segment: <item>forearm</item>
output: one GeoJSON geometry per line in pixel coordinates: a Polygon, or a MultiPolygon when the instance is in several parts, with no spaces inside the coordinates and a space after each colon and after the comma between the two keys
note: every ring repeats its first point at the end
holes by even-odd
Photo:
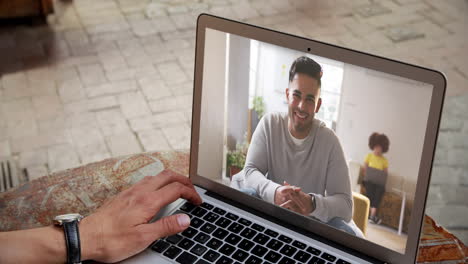
{"type": "Polygon", "coordinates": [[[258,194],[262,199],[271,203],[274,203],[274,197],[276,189],[281,185],[274,182],[268,179],[259,171],[254,168],[250,168],[246,167],[245,172],[245,182],[247,187],[254,188],[258,194]]]}
{"type": "MultiPolygon", "coordinates": [[[[63,228],[50,225],[45,227],[23,230],[4,232],[0,232],[0,263],[66,263],[66,259],[67,253],[63,228]]],[[[96,256],[99,242],[95,233],[88,232],[93,224],[91,219],[86,218],[79,224],[81,245],[81,255],[83,260],[87,259],[91,259],[96,256]]]]}
{"type": "Polygon", "coordinates": [[[46,227],[25,230],[13,231],[0,233],[0,263],[66,263],[66,248],[63,231],[53,226],[48,226],[46,227]]]}
{"type": "Polygon", "coordinates": [[[324,196],[318,194],[314,194],[316,207],[314,211],[311,214],[311,216],[315,217],[324,222],[328,222],[330,220],[335,217],[339,217],[348,222],[351,220],[352,214],[352,198],[347,194],[336,194],[324,197],[324,196]]]}
{"type": "Polygon", "coordinates": [[[274,203],[274,197],[276,188],[280,186],[280,185],[268,179],[265,174],[268,173],[268,163],[267,159],[268,155],[267,151],[265,134],[263,132],[263,121],[257,128],[253,136],[252,141],[247,154],[246,161],[244,169],[246,186],[255,189],[259,196],[264,200],[269,202],[274,203]]]}

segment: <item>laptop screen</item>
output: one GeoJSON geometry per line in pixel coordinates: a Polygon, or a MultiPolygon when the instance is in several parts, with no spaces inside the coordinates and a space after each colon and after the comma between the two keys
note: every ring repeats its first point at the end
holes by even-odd
{"type": "Polygon", "coordinates": [[[298,51],[211,29],[206,29],[205,35],[198,161],[198,174],[255,197],[301,214],[313,221],[320,221],[330,226],[403,254],[406,246],[408,230],[427,126],[433,86],[428,84],[342,62],[302,51],[298,51]]]}

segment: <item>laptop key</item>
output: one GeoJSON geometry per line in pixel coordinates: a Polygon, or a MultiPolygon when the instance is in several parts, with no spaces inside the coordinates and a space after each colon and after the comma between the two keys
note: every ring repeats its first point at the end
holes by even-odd
{"type": "Polygon", "coordinates": [[[178,246],[183,249],[188,250],[196,243],[192,241],[189,239],[185,238],[180,242],[179,241],[178,246]]]}
{"type": "Polygon", "coordinates": [[[207,261],[202,259],[200,259],[194,264],[209,264],[211,263],[207,261]]]}
{"type": "Polygon", "coordinates": [[[256,245],[252,250],[251,253],[259,257],[261,257],[267,253],[268,249],[260,245],[256,245]]]}
{"type": "Polygon", "coordinates": [[[162,240],[160,240],[156,242],[151,248],[153,250],[159,253],[161,253],[170,246],[170,244],[162,240]]]}
{"type": "Polygon", "coordinates": [[[284,244],[284,243],[279,241],[275,239],[271,239],[266,246],[272,250],[278,251],[284,244]]]}
{"type": "Polygon", "coordinates": [[[265,235],[266,233],[267,235],[275,238],[279,235],[278,232],[268,229],[265,231],[265,235]]]}
{"type": "Polygon", "coordinates": [[[216,222],[216,226],[217,225],[223,228],[227,228],[232,222],[232,221],[224,217],[222,217],[216,222]]]}
{"type": "Polygon", "coordinates": [[[325,260],[322,259],[316,256],[313,256],[311,260],[310,260],[308,264],[324,264],[326,263],[325,260]]]}
{"type": "Polygon", "coordinates": [[[289,245],[285,245],[280,251],[280,253],[281,253],[289,257],[291,257],[297,250],[297,249],[289,245]]]}
{"type": "Polygon", "coordinates": [[[295,241],[291,244],[294,246],[300,249],[305,249],[307,247],[306,244],[303,243],[298,241],[295,241]]]}
{"type": "Polygon", "coordinates": [[[229,234],[229,232],[221,228],[217,228],[213,233],[212,235],[217,238],[222,240],[223,239],[229,234]]]}
{"type": "Polygon", "coordinates": [[[215,250],[210,250],[202,257],[205,259],[212,262],[216,261],[217,258],[219,258],[220,254],[214,251],[215,250]]]}
{"type": "Polygon", "coordinates": [[[295,254],[294,259],[300,262],[301,262],[305,263],[311,256],[312,255],[304,251],[300,250],[301,251],[298,251],[296,255],[295,254]]]}
{"type": "Polygon", "coordinates": [[[181,249],[175,246],[172,246],[168,248],[163,254],[165,256],[171,259],[173,259],[183,251],[181,249]]]}
{"type": "Polygon", "coordinates": [[[226,212],[226,211],[220,208],[216,207],[214,207],[216,208],[212,211],[220,215],[224,215],[226,212]]]}
{"type": "Polygon", "coordinates": [[[265,229],[266,228],[258,224],[254,223],[252,226],[252,229],[256,230],[260,232],[263,232],[265,229]]]}
{"type": "Polygon", "coordinates": [[[194,240],[200,243],[203,244],[209,240],[210,236],[202,232],[201,232],[196,236],[195,236],[194,240]]]}
{"type": "Polygon", "coordinates": [[[227,212],[226,217],[234,221],[237,221],[239,218],[240,217],[232,213],[228,213],[227,212]]]}
{"type": "Polygon", "coordinates": [[[178,256],[176,260],[178,263],[185,264],[191,264],[195,262],[196,259],[197,261],[197,257],[187,252],[183,252],[179,257],[178,256]]]}
{"type": "Polygon", "coordinates": [[[225,242],[229,243],[233,245],[236,245],[242,238],[239,236],[234,234],[230,234],[225,240],[225,242]]]}
{"type": "Polygon", "coordinates": [[[328,261],[333,262],[336,260],[336,257],[327,253],[324,252],[321,256],[321,258],[322,258],[328,261]]]}
{"type": "Polygon", "coordinates": [[[207,248],[206,247],[199,244],[197,244],[189,251],[195,254],[196,255],[200,256],[204,254],[207,250],[207,248]]]}
{"type": "Polygon", "coordinates": [[[248,264],[258,264],[262,263],[262,260],[259,258],[255,256],[251,255],[246,261],[245,263],[248,264]]]}
{"type": "Polygon", "coordinates": [[[244,226],[238,223],[232,223],[228,228],[228,230],[234,233],[239,233],[243,230],[244,226]]]}
{"type": "Polygon", "coordinates": [[[204,220],[201,219],[196,217],[193,217],[190,222],[190,226],[195,227],[193,228],[198,228],[204,224],[205,223],[204,220]]]}
{"type": "Polygon", "coordinates": [[[186,203],[182,205],[179,209],[183,211],[188,213],[189,212],[193,210],[196,206],[194,204],[187,202],[186,203]]]}
{"type": "Polygon", "coordinates": [[[183,237],[177,234],[175,235],[173,235],[166,238],[166,242],[167,241],[173,244],[177,244],[179,242],[183,239],[183,237]]]}
{"type": "Polygon", "coordinates": [[[211,234],[216,228],[216,226],[209,223],[205,223],[200,229],[202,231],[206,233],[211,234]]]}
{"type": "Polygon", "coordinates": [[[189,227],[184,231],[182,232],[182,236],[183,234],[184,236],[189,238],[193,238],[198,232],[196,229],[189,227]]]}
{"type": "Polygon", "coordinates": [[[257,233],[257,232],[252,229],[248,228],[245,228],[241,233],[240,235],[245,238],[250,239],[254,237],[257,233]]]}
{"type": "Polygon", "coordinates": [[[216,264],[232,264],[234,261],[231,259],[225,256],[221,256],[221,258],[216,261],[216,264]]]}
{"type": "Polygon", "coordinates": [[[336,263],[337,264],[352,264],[350,262],[340,259],[338,259],[336,263]]]}
{"type": "Polygon", "coordinates": [[[203,208],[199,207],[195,208],[191,213],[193,215],[201,218],[202,217],[208,212],[208,211],[203,208]]]}
{"type": "Polygon", "coordinates": [[[206,202],[203,202],[200,206],[209,210],[210,210],[215,207],[211,204],[206,202]]]}
{"type": "Polygon", "coordinates": [[[243,239],[238,245],[238,247],[244,250],[249,251],[250,251],[250,249],[256,244],[246,239],[243,239]]]}
{"type": "Polygon", "coordinates": [[[230,256],[236,249],[235,247],[226,243],[227,244],[225,244],[218,250],[222,253],[228,256],[230,256]]]}
{"type": "Polygon", "coordinates": [[[214,223],[220,216],[212,212],[210,212],[204,216],[203,219],[209,222],[214,223]]]}
{"type": "Polygon", "coordinates": [[[270,238],[267,236],[261,233],[260,233],[252,240],[255,242],[259,244],[264,245],[270,238]]]}
{"type": "Polygon", "coordinates": [[[285,256],[279,261],[279,264],[294,264],[297,262],[292,259],[285,256]]]}
{"type": "Polygon", "coordinates": [[[275,263],[279,261],[281,259],[282,255],[278,253],[271,250],[265,255],[265,259],[268,261],[275,263]]]}
{"type": "Polygon", "coordinates": [[[290,243],[292,240],[293,239],[289,237],[284,235],[280,235],[278,238],[279,240],[284,242],[286,243],[290,243]]]}
{"type": "Polygon", "coordinates": [[[250,226],[252,223],[252,222],[246,219],[242,218],[238,221],[238,222],[246,226],[250,226]]]}
{"type": "Polygon", "coordinates": [[[185,212],[181,210],[176,210],[176,211],[172,213],[172,215],[183,214],[187,214],[190,218],[191,216],[191,214],[187,212],[185,212]]]}
{"type": "Polygon", "coordinates": [[[313,247],[309,246],[306,250],[308,252],[314,255],[320,255],[321,251],[313,247]]]}
{"type": "Polygon", "coordinates": [[[247,252],[240,249],[236,249],[238,250],[232,255],[232,258],[241,262],[242,262],[249,256],[249,252],[248,254],[247,252]]]}
{"type": "Polygon", "coordinates": [[[223,244],[222,241],[219,240],[215,238],[212,238],[211,240],[207,242],[206,246],[215,250],[216,250],[223,244]]]}

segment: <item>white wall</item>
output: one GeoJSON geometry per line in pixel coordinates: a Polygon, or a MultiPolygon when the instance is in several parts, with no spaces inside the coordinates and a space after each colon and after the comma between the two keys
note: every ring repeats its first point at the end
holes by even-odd
{"type": "Polygon", "coordinates": [[[205,39],[205,47],[202,92],[202,102],[200,126],[199,151],[198,154],[198,174],[205,177],[214,178],[219,178],[222,173],[225,111],[226,60],[227,40],[227,34],[216,30],[207,29],[205,39]]]}
{"type": "Polygon", "coordinates": [[[244,137],[247,130],[248,121],[249,83],[249,69],[248,65],[250,62],[250,39],[234,35],[229,35],[229,58],[227,102],[227,145],[229,150],[234,150],[237,144],[241,144],[244,140],[244,137]]]}
{"type": "Polygon", "coordinates": [[[337,126],[337,134],[340,139],[348,160],[356,161],[362,164],[366,154],[370,152],[368,145],[368,139],[371,133],[375,132],[384,133],[389,137],[390,143],[389,152],[385,155],[389,161],[389,181],[387,181],[387,191],[394,187],[401,188],[411,195],[413,193],[418,173],[427,121],[432,90],[429,86],[397,77],[346,64],[344,70],[342,97],[337,126]],[[403,182],[400,177],[405,178],[403,182]]]}

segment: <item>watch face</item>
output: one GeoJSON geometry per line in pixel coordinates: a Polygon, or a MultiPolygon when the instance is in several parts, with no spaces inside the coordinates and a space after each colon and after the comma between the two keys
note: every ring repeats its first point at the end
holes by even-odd
{"type": "Polygon", "coordinates": [[[69,222],[77,220],[79,221],[83,218],[80,214],[74,213],[73,214],[69,214],[59,215],[54,218],[55,221],[62,222],[69,222]]]}

